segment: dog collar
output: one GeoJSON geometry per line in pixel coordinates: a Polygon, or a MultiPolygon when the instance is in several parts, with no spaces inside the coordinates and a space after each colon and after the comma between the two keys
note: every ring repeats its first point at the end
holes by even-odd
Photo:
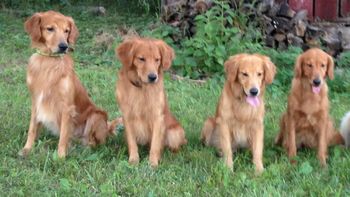
{"type": "Polygon", "coordinates": [[[37,54],[44,56],[51,57],[62,57],[67,53],[46,53],[39,50],[37,50],[36,53],[37,54]]]}

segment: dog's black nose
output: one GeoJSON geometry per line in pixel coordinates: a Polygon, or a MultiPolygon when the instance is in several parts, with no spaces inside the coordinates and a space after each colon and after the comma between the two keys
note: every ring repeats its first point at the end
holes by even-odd
{"type": "Polygon", "coordinates": [[[252,96],[256,96],[259,92],[259,90],[258,89],[254,87],[255,88],[251,88],[249,91],[252,96]]]}
{"type": "Polygon", "coordinates": [[[60,51],[63,52],[65,52],[67,50],[68,46],[66,43],[60,43],[58,46],[60,51]]]}
{"type": "Polygon", "coordinates": [[[154,73],[150,73],[148,76],[149,83],[150,82],[155,82],[157,78],[157,74],[154,73]]]}
{"type": "Polygon", "coordinates": [[[319,86],[321,84],[321,80],[318,78],[313,80],[313,84],[316,86],[319,86]]]}

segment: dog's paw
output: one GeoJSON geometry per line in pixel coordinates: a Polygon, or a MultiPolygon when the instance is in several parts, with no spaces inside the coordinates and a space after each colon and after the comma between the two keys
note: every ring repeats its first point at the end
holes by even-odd
{"type": "Polygon", "coordinates": [[[320,164],[323,169],[327,169],[328,166],[327,165],[326,161],[324,160],[325,161],[321,160],[320,163],[320,164]]]}
{"type": "Polygon", "coordinates": [[[137,165],[139,162],[139,156],[130,156],[129,158],[129,162],[128,160],[129,164],[133,165],[137,165]]]}
{"type": "Polygon", "coordinates": [[[29,155],[30,149],[24,148],[18,152],[18,156],[25,158],[26,157],[29,155]]]}
{"type": "Polygon", "coordinates": [[[261,175],[264,171],[264,168],[262,167],[256,167],[255,172],[256,177],[257,176],[261,175]]]}
{"type": "Polygon", "coordinates": [[[152,168],[153,167],[157,167],[159,163],[159,158],[154,156],[150,156],[149,162],[152,168]]]}
{"type": "Polygon", "coordinates": [[[66,156],[66,151],[61,149],[58,149],[58,153],[57,151],[58,157],[60,159],[64,159],[66,156]]]}

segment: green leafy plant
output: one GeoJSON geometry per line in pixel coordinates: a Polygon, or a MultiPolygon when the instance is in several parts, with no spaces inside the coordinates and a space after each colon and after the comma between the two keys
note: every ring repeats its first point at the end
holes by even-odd
{"type": "Polygon", "coordinates": [[[350,51],[348,51],[343,53],[342,53],[336,61],[337,65],[337,66],[342,67],[349,67],[350,65],[350,51]]]}
{"type": "Polygon", "coordinates": [[[262,50],[262,46],[259,42],[261,35],[259,32],[255,31],[253,27],[249,25],[247,17],[239,10],[233,10],[227,2],[221,2],[217,1],[215,6],[202,15],[198,15],[195,19],[196,33],[194,37],[182,41],[180,45],[180,49],[177,53],[177,57],[174,63],[174,68],[182,75],[188,76],[192,78],[199,78],[211,76],[217,74],[222,74],[224,61],[231,55],[242,52],[254,52],[262,50]]]}

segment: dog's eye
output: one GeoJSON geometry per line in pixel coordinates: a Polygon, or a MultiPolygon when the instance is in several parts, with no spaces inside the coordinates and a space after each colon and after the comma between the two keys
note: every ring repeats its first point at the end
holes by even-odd
{"type": "Polygon", "coordinates": [[[69,29],[67,29],[63,32],[65,33],[69,33],[69,29]]]}
{"type": "Polygon", "coordinates": [[[141,57],[138,57],[139,60],[143,62],[145,61],[145,58],[141,57]]]}
{"type": "Polygon", "coordinates": [[[154,61],[159,62],[160,60],[160,58],[156,58],[156,60],[154,61]]]}
{"type": "Polygon", "coordinates": [[[323,68],[326,66],[323,64],[320,66],[323,68]]]}
{"type": "Polygon", "coordinates": [[[261,75],[262,77],[262,73],[258,73],[259,78],[261,75]]]}
{"type": "Polygon", "coordinates": [[[312,66],[312,64],[307,64],[307,66],[311,68],[312,66]]]}
{"type": "Polygon", "coordinates": [[[243,76],[248,77],[248,73],[242,73],[243,76]]]}
{"type": "Polygon", "coordinates": [[[52,32],[54,31],[54,28],[53,27],[49,27],[48,26],[47,31],[52,32]]]}

